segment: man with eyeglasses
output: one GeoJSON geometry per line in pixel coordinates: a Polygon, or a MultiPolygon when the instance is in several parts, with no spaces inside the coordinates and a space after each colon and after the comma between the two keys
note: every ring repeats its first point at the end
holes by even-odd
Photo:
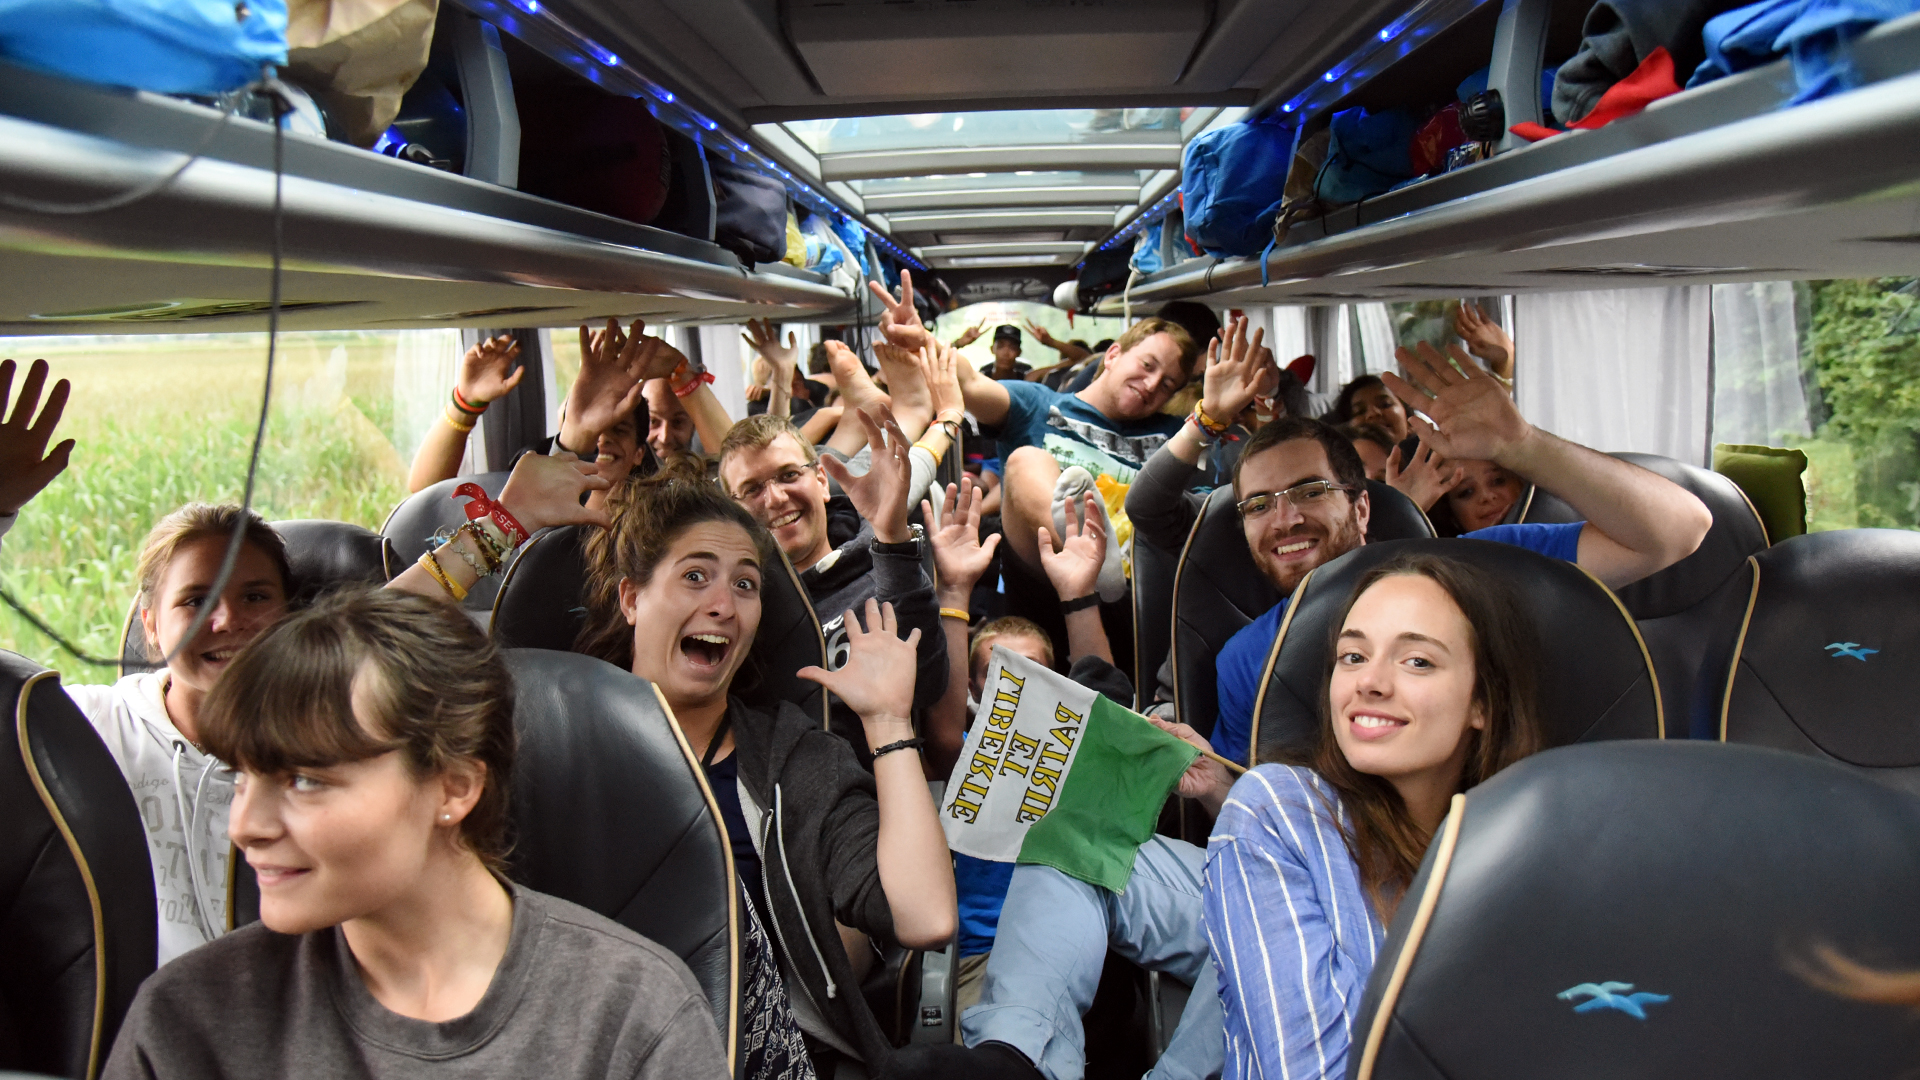
{"type": "MultiPolygon", "coordinates": [[[[1158,836],[1139,848],[1127,887],[1118,894],[1042,866],[1016,866],[1003,906],[979,1004],[960,1018],[964,1048],[918,1045],[896,1054],[884,1076],[920,1080],[1076,1080],[1084,1073],[1085,1037],[1079,1015],[1092,1000],[1108,950],[1184,981],[1193,989],[1173,1036],[1147,1077],[1168,1080],[1219,1076],[1224,1064],[1224,1024],[1203,916],[1204,848],[1158,836]]],[[[1656,474],[1543,433],[1522,420],[1507,390],[1455,348],[1458,370],[1424,344],[1418,353],[1399,350],[1408,378],[1384,375],[1392,391],[1434,421],[1413,420],[1422,439],[1442,457],[1490,459],[1557,493],[1588,518],[1576,524],[1496,526],[1468,535],[1512,544],[1578,563],[1614,588],[1669,566],[1696,549],[1712,522],[1700,500],[1656,474]]],[[[1249,438],[1233,474],[1243,531],[1256,565],[1283,594],[1290,594],[1310,570],[1364,544],[1369,510],[1364,467],[1349,441],[1320,421],[1287,416],[1249,438]]],[[[1150,459],[1128,494],[1127,512],[1143,536],[1184,540],[1204,499],[1188,489],[1199,479],[1203,452],[1218,441],[1211,419],[1233,417],[1279,384],[1271,353],[1237,319],[1209,349],[1203,400],[1184,428],[1150,459]]],[[[1231,759],[1247,761],[1251,701],[1287,604],[1285,600],[1232,638],[1217,659],[1220,704],[1210,748],[1231,759]]],[[[1179,792],[1217,815],[1234,780],[1222,766],[1202,756],[1180,781],[1179,792]]],[[[1199,746],[1208,743],[1183,724],[1165,727],[1199,746]]]]}

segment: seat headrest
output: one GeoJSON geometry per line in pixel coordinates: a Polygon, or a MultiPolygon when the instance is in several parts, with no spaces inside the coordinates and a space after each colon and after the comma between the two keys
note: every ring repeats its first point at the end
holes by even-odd
{"type": "Polygon", "coordinates": [[[1133,667],[1136,673],[1135,710],[1143,711],[1153,700],[1158,673],[1170,650],[1173,619],[1173,596],[1179,559],[1177,554],[1157,547],[1136,532],[1130,541],[1129,556],[1132,567],[1132,596],[1134,643],[1133,667]]]}
{"type": "MultiPolygon", "coordinates": [[[[543,532],[523,547],[503,578],[493,608],[491,634],[502,647],[571,651],[587,615],[585,547],[586,526],[569,526],[543,532]]],[[[775,709],[781,701],[794,701],[805,713],[827,719],[823,688],[794,674],[804,666],[825,666],[825,640],[802,587],[783,555],[778,566],[769,566],[763,576],[761,622],[747,661],[735,679],[734,694],[758,708],[775,709]]]]}
{"type": "Polygon", "coordinates": [[[1268,658],[1268,673],[1255,704],[1252,743],[1261,761],[1309,748],[1318,730],[1318,704],[1330,655],[1333,622],[1364,572],[1404,552],[1421,552],[1458,559],[1510,583],[1533,620],[1541,648],[1538,681],[1542,719],[1548,746],[1600,739],[1664,738],[1664,722],[1657,681],[1636,627],[1606,588],[1576,565],[1503,543],[1455,538],[1370,543],[1313,570],[1297,589],[1268,658]]]}
{"type": "Polygon", "coordinates": [[[1248,549],[1231,487],[1221,487],[1210,493],[1190,533],[1176,570],[1172,651],[1175,682],[1176,711],[1180,719],[1205,736],[1210,736],[1217,711],[1217,686],[1215,659],[1227,640],[1282,599],[1277,589],[1259,572],[1248,549]]]}
{"type": "MultiPolygon", "coordinates": [[[[304,519],[269,523],[283,539],[293,579],[290,585],[289,602],[298,605],[308,604],[321,595],[343,587],[358,585],[377,586],[388,582],[387,568],[392,562],[388,541],[380,534],[351,523],[316,519],[304,519]]],[[[137,596],[129,609],[123,627],[120,674],[152,669],[144,628],[139,618],[137,596]]]]}
{"type": "Polygon", "coordinates": [[[1368,480],[1366,486],[1369,499],[1369,520],[1366,535],[1370,542],[1390,540],[1431,538],[1437,535],[1428,515],[1406,495],[1382,481],[1368,480]]]}
{"type": "Polygon", "coordinates": [[[1920,1029],[1907,1009],[1858,1003],[1813,985],[1803,971],[1820,945],[1882,969],[1920,969],[1920,845],[1920,802],[1828,763],[1766,749],[1675,741],[1610,743],[1553,749],[1515,765],[1460,797],[1400,905],[1353,1024],[1352,1076],[1362,1080],[1471,1076],[1483,1080],[1571,1076],[1898,1076],[1920,1058],[1920,1029]]]}
{"type": "Polygon", "coordinates": [[[1807,534],[1784,541],[1753,557],[1757,580],[1733,663],[1721,721],[1722,738],[1831,757],[1920,792],[1920,725],[1912,711],[1920,689],[1920,576],[1920,534],[1902,530],[1862,529],[1807,534]]]}
{"type": "Polygon", "coordinates": [[[743,916],[725,828],[698,764],[651,683],[589,656],[547,650],[509,649],[503,654],[514,679],[517,746],[510,808],[513,840],[511,874],[522,885],[582,905],[655,941],[685,960],[707,997],[721,1033],[737,1031],[736,985],[743,916]]]}
{"type": "Polygon", "coordinates": [[[387,540],[380,534],[348,522],[309,519],[274,522],[272,526],[283,538],[294,579],[295,596],[300,603],[310,601],[319,595],[347,585],[383,586],[388,580],[387,540]]]}
{"type": "Polygon", "coordinates": [[[0,652],[0,781],[0,937],[0,1010],[13,1038],[0,1066],[59,1076],[96,1076],[140,983],[156,968],[158,912],[142,814],[113,757],[51,671],[14,653],[0,652]]]}
{"type": "MultiPolygon", "coordinates": [[[[1625,452],[1609,455],[1659,474],[1695,495],[1708,507],[1714,523],[1694,553],[1665,569],[1616,591],[1622,602],[1636,619],[1662,618],[1693,608],[1744,567],[1747,557],[1766,548],[1769,540],[1758,513],[1738,486],[1725,476],[1662,456],[1625,452]]],[[[1565,500],[1546,492],[1530,489],[1518,505],[1521,512],[1514,520],[1530,523],[1566,523],[1583,519],[1565,500]]]]}

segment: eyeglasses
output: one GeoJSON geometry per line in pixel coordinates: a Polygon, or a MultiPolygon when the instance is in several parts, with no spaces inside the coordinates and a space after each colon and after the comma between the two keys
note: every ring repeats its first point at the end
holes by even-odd
{"type": "Polygon", "coordinates": [[[1350,488],[1325,480],[1316,480],[1299,484],[1282,491],[1256,494],[1239,501],[1236,506],[1241,518],[1250,520],[1261,517],[1275,509],[1283,498],[1297,508],[1305,508],[1321,502],[1334,492],[1350,492],[1350,488]]]}

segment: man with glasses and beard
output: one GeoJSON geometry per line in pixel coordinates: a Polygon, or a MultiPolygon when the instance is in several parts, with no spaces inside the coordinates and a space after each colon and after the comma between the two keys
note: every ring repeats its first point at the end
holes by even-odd
{"type": "MultiPolygon", "coordinates": [[[[895,1054],[883,1077],[966,1080],[1078,1080],[1085,1072],[1085,1035],[1079,1017],[1093,998],[1108,950],[1194,987],[1177,1029],[1147,1077],[1168,1080],[1220,1076],[1224,1060],[1224,1019],[1203,916],[1204,849],[1159,835],[1140,846],[1128,886],[1117,894],[1043,866],[1017,865],[1003,906],[980,1001],[960,1020],[964,1047],[918,1044],[895,1054]]],[[[1564,498],[1588,520],[1566,525],[1501,525],[1468,534],[1576,562],[1611,587],[1620,587],[1679,561],[1698,547],[1712,521],[1699,499],[1656,474],[1554,437],[1523,420],[1506,389],[1455,346],[1453,363],[1424,344],[1418,352],[1398,351],[1407,376],[1383,375],[1391,391],[1427,417],[1412,422],[1435,459],[1489,459],[1564,498]]],[[[1266,426],[1246,443],[1232,479],[1246,541],[1257,567],[1285,596],[1311,571],[1364,543],[1369,512],[1364,467],[1348,439],[1318,420],[1287,417],[1266,426]]],[[[1203,401],[1181,430],[1149,460],[1128,494],[1127,513],[1144,536],[1187,536],[1203,497],[1193,492],[1204,450],[1219,440],[1211,419],[1238,416],[1257,395],[1270,394],[1280,378],[1271,355],[1239,320],[1209,351],[1203,401]]],[[[1182,723],[1160,727],[1231,760],[1248,761],[1251,705],[1288,601],[1284,600],[1229,641],[1217,659],[1220,704],[1211,745],[1182,723]]],[[[1178,790],[1216,816],[1234,781],[1224,767],[1202,755],[1181,779],[1178,790]]]]}

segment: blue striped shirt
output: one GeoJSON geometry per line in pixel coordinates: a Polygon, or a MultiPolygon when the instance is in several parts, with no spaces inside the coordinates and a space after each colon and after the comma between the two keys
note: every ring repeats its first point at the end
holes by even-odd
{"type": "Polygon", "coordinates": [[[1219,977],[1225,1021],[1225,1080],[1345,1077],[1353,1020],[1386,931],[1367,902],[1357,867],[1327,808],[1338,800],[1326,782],[1310,769],[1266,764],[1243,775],[1231,789],[1209,841],[1205,894],[1206,924],[1219,977]]]}

